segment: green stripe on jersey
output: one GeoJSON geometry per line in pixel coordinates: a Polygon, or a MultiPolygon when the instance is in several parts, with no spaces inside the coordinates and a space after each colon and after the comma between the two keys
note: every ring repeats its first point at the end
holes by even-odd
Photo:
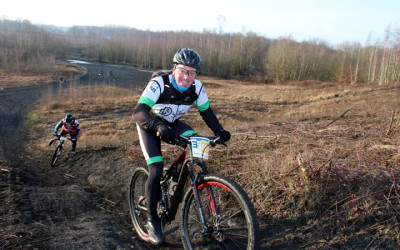
{"type": "Polygon", "coordinates": [[[148,106],[153,107],[155,103],[154,101],[147,97],[141,96],[138,102],[139,103],[143,104],[147,104],[148,106]]]}
{"type": "Polygon", "coordinates": [[[208,100],[206,103],[200,106],[197,106],[198,110],[201,111],[207,110],[210,106],[210,104],[208,100]]]}

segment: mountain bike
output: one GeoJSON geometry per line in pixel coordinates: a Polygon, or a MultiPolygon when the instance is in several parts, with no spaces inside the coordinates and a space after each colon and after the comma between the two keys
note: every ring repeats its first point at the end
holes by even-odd
{"type": "MultiPolygon", "coordinates": [[[[219,137],[207,137],[195,135],[191,136],[182,136],[176,144],[184,148],[182,152],[169,168],[164,168],[163,176],[160,182],[162,191],[156,211],[161,219],[162,228],[168,223],[172,222],[175,218],[179,205],[182,204],[180,211],[180,224],[181,240],[185,249],[257,249],[259,244],[259,222],[254,207],[245,191],[234,181],[224,176],[208,173],[205,161],[209,155],[209,147],[218,144],[224,144],[219,141],[219,137]]],[[[149,175],[148,169],[144,167],[137,167],[132,174],[129,191],[129,202],[131,219],[138,236],[145,241],[149,241],[149,236],[145,226],[147,222],[147,213],[145,193],[145,183],[149,175]]]]}
{"type": "Polygon", "coordinates": [[[49,145],[50,147],[54,141],[59,140],[59,142],[52,157],[51,163],[51,167],[55,167],[58,160],[61,155],[63,148],[63,147],[65,140],[71,140],[71,139],[64,136],[57,135],[57,138],[50,140],[49,145]]]}

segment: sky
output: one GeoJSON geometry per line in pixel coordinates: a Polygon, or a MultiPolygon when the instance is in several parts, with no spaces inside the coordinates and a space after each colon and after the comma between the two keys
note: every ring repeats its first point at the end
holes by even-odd
{"type": "Polygon", "coordinates": [[[383,40],[386,29],[395,30],[400,29],[400,0],[209,0],[187,1],[143,0],[113,0],[109,1],[95,0],[71,0],[65,1],[43,0],[0,0],[0,19],[28,20],[34,24],[46,24],[64,27],[70,27],[76,25],[105,26],[123,26],[142,30],[161,31],[190,31],[201,32],[205,30],[229,33],[246,33],[250,31],[262,36],[273,39],[289,36],[298,42],[318,39],[331,45],[335,45],[345,42],[358,42],[364,45],[369,36],[372,41],[383,40]]]}

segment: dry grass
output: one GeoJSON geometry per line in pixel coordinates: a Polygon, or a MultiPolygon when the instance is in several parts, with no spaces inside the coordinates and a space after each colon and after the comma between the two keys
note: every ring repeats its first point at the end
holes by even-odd
{"type": "Polygon", "coordinates": [[[36,66],[32,66],[15,70],[17,69],[6,69],[0,68],[0,88],[16,87],[34,85],[45,83],[54,82],[58,82],[61,76],[65,79],[73,78],[77,75],[84,72],[84,69],[78,65],[64,64],[59,64],[44,65],[36,66]]]}
{"type": "MultiPolygon", "coordinates": [[[[212,170],[229,176],[241,184],[249,194],[261,218],[270,225],[291,223],[284,235],[293,235],[297,242],[304,242],[303,247],[323,248],[343,246],[378,247],[394,247],[399,245],[400,195],[400,99],[400,84],[377,86],[363,84],[351,85],[322,83],[304,87],[300,84],[274,85],[246,84],[237,82],[202,78],[213,107],[225,128],[231,131],[233,136],[228,148],[214,147],[210,164],[212,170]]],[[[50,134],[57,121],[70,111],[79,119],[83,132],[78,146],[88,149],[96,149],[113,146],[125,148],[129,159],[135,161],[143,161],[137,142],[137,136],[131,120],[131,112],[139,97],[137,93],[108,86],[89,86],[69,90],[53,99],[48,97],[33,109],[30,116],[36,130],[50,134]]],[[[199,133],[210,134],[196,111],[192,110],[184,119],[199,133]]],[[[166,145],[164,151],[176,152],[175,147],[166,145]]],[[[47,150],[45,141],[37,148],[47,150]]],[[[167,161],[173,158],[166,154],[167,161]]]]}
{"type": "MultiPolygon", "coordinates": [[[[60,120],[68,113],[73,114],[80,123],[82,132],[80,138],[79,147],[86,149],[91,149],[105,147],[115,147],[123,145],[128,145],[132,138],[137,138],[130,115],[133,107],[137,102],[139,95],[135,92],[107,85],[87,86],[76,87],[72,82],[69,87],[61,92],[55,97],[51,97],[50,91],[44,92],[42,101],[36,105],[34,109],[30,114],[30,120],[41,126],[41,130],[46,131],[49,136],[56,123],[60,120]]],[[[47,149],[45,140],[39,145],[43,149],[47,149]]]]}
{"type": "Polygon", "coordinates": [[[273,221],[290,220],[303,221],[305,227],[300,227],[298,231],[310,231],[304,237],[320,239],[308,244],[326,247],[345,242],[352,242],[352,238],[362,238],[373,246],[387,240],[392,246],[399,245],[400,193],[400,112],[400,84],[387,86],[323,84],[309,87],[300,87],[295,84],[278,86],[240,85],[220,80],[219,87],[209,92],[224,123],[233,133],[233,139],[225,158],[216,160],[219,170],[239,181],[251,195],[257,210],[273,221]],[[222,95],[222,102],[217,101],[222,95]],[[227,158],[229,164],[224,164],[227,158]]]}

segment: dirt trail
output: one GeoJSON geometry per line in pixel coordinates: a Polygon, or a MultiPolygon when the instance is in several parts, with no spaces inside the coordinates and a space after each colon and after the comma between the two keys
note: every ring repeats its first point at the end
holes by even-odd
{"type": "MultiPolygon", "coordinates": [[[[44,94],[48,94],[50,89],[54,95],[59,88],[58,83],[25,87],[4,89],[0,91],[0,236],[0,249],[154,249],[151,245],[137,238],[130,220],[127,197],[128,182],[133,169],[132,163],[124,159],[125,152],[120,148],[102,148],[95,150],[80,150],[76,155],[65,152],[67,157],[63,157],[62,167],[49,168],[50,155],[44,152],[40,155],[29,153],[30,149],[24,147],[24,140],[30,136],[24,132],[24,120],[29,109],[44,94]]],[[[93,84],[106,82],[130,89],[141,91],[145,83],[152,73],[135,70],[127,67],[103,64],[81,64],[88,69],[88,73],[77,80],[76,84],[93,84]],[[98,76],[101,69],[103,76],[98,76]],[[107,75],[111,69],[112,76],[107,75]]],[[[167,244],[158,249],[182,249],[178,224],[179,219],[165,228],[167,244]]],[[[263,229],[261,245],[266,245],[272,235],[284,233],[285,227],[281,225],[271,225],[263,229]]],[[[129,116],[131,111],[127,111],[118,115],[129,116]]],[[[37,140],[47,139],[47,134],[37,140]]],[[[276,245],[290,246],[282,242],[276,245]]]]}
{"type": "Polygon", "coordinates": [[[13,161],[17,160],[22,157],[20,143],[23,143],[24,136],[23,135],[23,122],[24,116],[28,108],[35,103],[39,96],[41,91],[49,86],[43,84],[43,85],[32,86],[13,88],[8,88],[0,90],[0,141],[1,139],[0,157],[13,161]]]}
{"type": "MultiPolygon", "coordinates": [[[[34,158],[23,145],[26,137],[24,129],[24,120],[28,110],[41,96],[43,92],[51,89],[55,93],[58,83],[4,89],[0,90],[0,198],[1,202],[0,215],[0,249],[27,249],[31,248],[50,249],[75,249],[79,248],[92,249],[147,249],[151,246],[136,239],[135,235],[126,219],[119,216],[120,211],[113,202],[109,201],[102,192],[96,190],[88,183],[87,176],[81,176],[78,169],[74,176],[67,174],[68,170],[50,169],[45,155],[40,159],[34,158]]],[[[142,85],[149,77],[150,73],[139,71],[124,67],[100,64],[84,64],[88,69],[88,73],[78,80],[78,84],[93,84],[106,80],[98,78],[98,70],[103,69],[105,73],[112,69],[114,77],[109,77],[110,83],[129,88],[135,88],[135,85],[142,85]]],[[[82,160],[88,152],[82,152],[82,156],[76,157],[76,161],[82,160]]],[[[86,170],[81,173],[86,173],[91,170],[86,170]]]]}

